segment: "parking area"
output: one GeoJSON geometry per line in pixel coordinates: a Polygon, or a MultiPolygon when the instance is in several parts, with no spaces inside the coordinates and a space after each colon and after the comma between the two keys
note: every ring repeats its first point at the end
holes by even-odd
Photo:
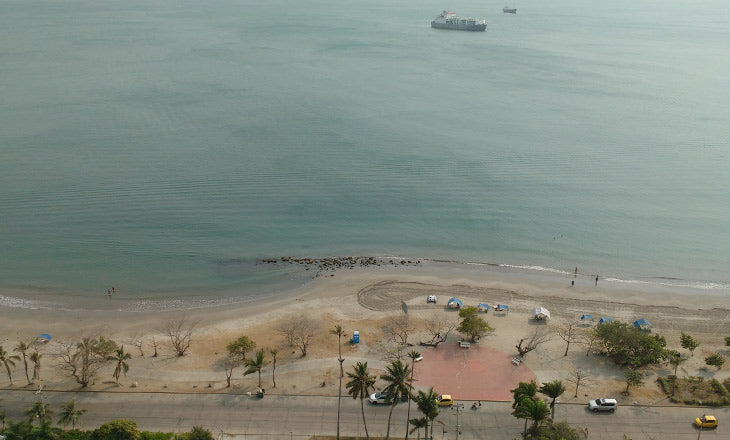
{"type": "Polygon", "coordinates": [[[415,365],[415,389],[426,389],[432,385],[438,394],[451,394],[455,400],[499,400],[508,401],[512,398],[510,390],[515,388],[521,381],[537,380],[535,374],[523,363],[516,365],[512,362],[513,356],[493,348],[472,343],[469,348],[461,348],[459,342],[448,341],[437,346],[420,350],[424,359],[415,365]]]}

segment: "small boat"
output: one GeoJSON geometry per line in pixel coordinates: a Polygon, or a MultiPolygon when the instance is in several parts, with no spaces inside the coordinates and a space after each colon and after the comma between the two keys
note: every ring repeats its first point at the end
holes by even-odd
{"type": "Polygon", "coordinates": [[[510,8],[506,6],[504,7],[503,8],[503,13],[507,13],[516,14],[517,10],[516,8],[510,8]]]}
{"type": "Polygon", "coordinates": [[[477,31],[485,31],[486,27],[486,20],[482,19],[477,19],[469,17],[459,17],[453,12],[444,11],[431,22],[431,27],[434,28],[458,30],[477,31]]]}

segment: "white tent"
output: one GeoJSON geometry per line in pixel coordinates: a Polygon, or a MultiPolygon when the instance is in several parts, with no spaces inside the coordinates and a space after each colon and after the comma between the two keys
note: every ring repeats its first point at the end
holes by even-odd
{"type": "Polygon", "coordinates": [[[538,320],[549,319],[550,317],[550,313],[546,308],[542,307],[539,307],[533,310],[533,318],[538,320]]]}

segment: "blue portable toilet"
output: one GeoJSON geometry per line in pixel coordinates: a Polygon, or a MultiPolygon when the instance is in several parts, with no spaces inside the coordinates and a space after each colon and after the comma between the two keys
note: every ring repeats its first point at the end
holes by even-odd
{"type": "Polygon", "coordinates": [[[351,339],[350,338],[350,343],[359,343],[360,341],[359,335],[359,331],[353,331],[353,335],[351,339]]]}

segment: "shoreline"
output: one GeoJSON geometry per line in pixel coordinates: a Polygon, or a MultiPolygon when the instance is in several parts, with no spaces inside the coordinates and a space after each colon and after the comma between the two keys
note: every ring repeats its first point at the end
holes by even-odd
{"type": "MultiPolygon", "coordinates": [[[[597,290],[638,297],[660,295],[680,296],[688,301],[695,301],[701,298],[705,301],[730,300],[730,287],[716,284],[714,288],[702,288],[692,287],[682,280],[653,281],[629,280],[599,276],[598,286],[595,285],[595,274],[531,266],[517,266],[501,264],[434,259],[411,260],[395,257],[380,257],[381,264],[364,266],[334,267],[308,272],[310,267],[292,268],[280,263],[280,277],[270,283],[242,290],[234,288],[214,290],[196,290],[192,292],[164,292],[135,294],[118,290],[110,297],[102,293],[93,295],[63,291],[56,292],[52,289],[0,288],[0,308],[62,310],[69,311],[80,310],[130,312],[140,313],[208,309],[219,307],[235,307],[281,296],[290,296],[323,279],[342,277],[354,272],[366,276],[422,277],[426,278],[453,279],[463,278],[472,282],[513,284],[517,286],[539,286],[543,289],[560,289],[566,286],[590,292],[597,290]]],[[[269,264],[273,261],[262,260],[260,264],[269,264]]]]}

